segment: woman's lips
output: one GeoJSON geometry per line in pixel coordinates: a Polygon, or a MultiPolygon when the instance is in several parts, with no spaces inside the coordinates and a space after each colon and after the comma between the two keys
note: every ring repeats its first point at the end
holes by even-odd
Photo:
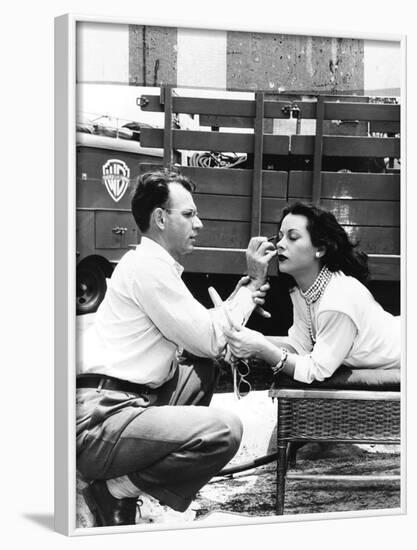
{"type": "Polygon", "coordinates": [[[287,260],[288,259],[285,255],[279,254],[278,257],[279,262],[282,262],[287,260]]]}

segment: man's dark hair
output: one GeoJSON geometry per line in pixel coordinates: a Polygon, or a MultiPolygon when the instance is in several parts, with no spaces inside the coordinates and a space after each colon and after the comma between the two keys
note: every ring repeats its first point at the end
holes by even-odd
{"type": "Polygon", "coordinates": [[[283,209],[282,216],[278,226],[279,230],[285,216],[289,214],[302,215],[307,218],[307,228],[309,232],[313,246],[325,248],[325,254],[323,258],[323,262],[331,272],[341,271],[346,275],[353,276],[365,285],[369,278],[369,272],[367,260],[367,256],[364,252],[356,251],[356,244],[352,243],[343,227],[338,222],[332,213],[324,209],[300,202],[296,202],[283,209]]]}
{"type": "Polygon", "coordinates": [[[188,178],[175,171],[166,169],[162,169],[158,171],[153,171],[145,173],[138,177],[137,183],[132,195],[131,208],[134,219],[141,232],[145,232],[149,229],[150,223],[150,217],[153,210],[158,207],[166,207],[169,199],[169,183],[178,183],[191,193],[195,192],[195,184],[188,178]]]}

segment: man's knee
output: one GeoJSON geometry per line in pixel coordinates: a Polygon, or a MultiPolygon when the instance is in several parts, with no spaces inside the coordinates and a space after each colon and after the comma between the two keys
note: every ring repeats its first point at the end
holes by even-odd
{"type": "Polygon", "coordinates": [[[229,413],[227,421],[228,423],[231,435],[231,440],[232,440],[231,444],[234,448],[234,452],[237,452],[238,448],[239,448],[243,433],[243,425],[241,419],[237,415],[233,413],[229,413]]]}
{"type": "Polygon", "coordinates": [[[218,435],[218,443],[224,447],[226,453],[232,456],[236,453],[240,445],[243,433],[243,426],[239,417],[230,411],[222,409],[213,409],[210,410],[213,412],[215,427],[215,431],[218,435]]]}

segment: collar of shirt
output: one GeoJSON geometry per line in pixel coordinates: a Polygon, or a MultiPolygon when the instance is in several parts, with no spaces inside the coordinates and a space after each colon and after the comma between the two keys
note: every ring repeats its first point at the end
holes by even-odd
{"type": "Polygon", "coordinates": [[[142,236],[140,244],[135,248],[143,247],[148,250],[152,252],[155,256],[159,257],[170,263],[178,273],[181,276],[185,268],[175,260],[169,253],[165,248],[155,241],[145,236],[142,236]]]}

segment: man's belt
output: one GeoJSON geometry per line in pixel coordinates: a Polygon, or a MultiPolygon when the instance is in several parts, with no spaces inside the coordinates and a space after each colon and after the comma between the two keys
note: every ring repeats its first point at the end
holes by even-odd
{"type": "Polygon", "coordinates": [[[100,391],[101,389],[108,390],[119,391],[128,393],[145,394],[149,393],[150,389],[149,386],[130,382],[116,378],[94,374],[77,375],[76,384],[76,388],[94,388],[100,391]]]}

